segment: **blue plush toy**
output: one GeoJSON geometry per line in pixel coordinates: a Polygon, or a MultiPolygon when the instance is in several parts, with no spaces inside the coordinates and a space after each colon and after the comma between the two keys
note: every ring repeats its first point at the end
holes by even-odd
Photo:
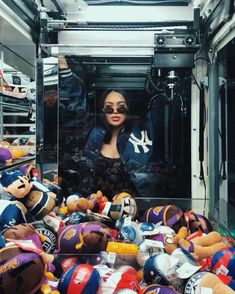
{"type": "Polygon", "coordinates": [[[21,202],[26,208],[28,212],[28,216],[37,219],[41,219],[54,209],[55,203],[56,194],[52,192],[44,185],[37,181],[30,181],[30,179],[22,174],[19,170],[8,172],[4,171],[1,173],[0,182],[3,186],[3,190],[8,193],[12,198],[12,200],[16,200],[21,202]]]}
{"type": "Polygon", "coordinates": [[[0,237],[0,249],[4,247],[5,247],[5,240],[3,236],[1,234],[0,237]]]}
{"type": "Polygon", "coordinates": [[[17,201],[15,202],[7,200],[0,200],[0,233],[2,233],[9,228],[18,224],[25,223],[26,219],[25,215],[26,211],[25,207],[19,202],[17,201]]]}

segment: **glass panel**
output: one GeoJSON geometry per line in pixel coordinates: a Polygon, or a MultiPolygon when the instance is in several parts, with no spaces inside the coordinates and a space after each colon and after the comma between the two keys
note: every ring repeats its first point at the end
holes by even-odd
{"type": "Polygon", "coordinates": [[[54,180],[54,174],[58,175],[58,109],[59,105],[58,92],[58,62],[57,58],[50,57],[43,59],[43,82],[42,80],[43,88],[43,103],[41,106],[42,110],[42,114],[43,127],[42,131],[43,139],[43,162],[41,162],[42,166],[43,174],[44,178],[46,178],[52,181],[54,180]]]}
{"type": "Polygon", "coordinates": [[[67,195],[77,193],[86,196],[100,189],[110,200],[117,192],[126,191],[137,197],[190,197],[191,193],[190,174],[191,167],[190,158],[190,120],[191,74],[190,70],[184,70],[170,71],[165,69],[158,71],[151,66],[151,60],[147,58],[138,59],[130,58],[95,58],[72,56],[66,56],[69,69],[60,70],[60,100],[59,131],[59,174],[62,180],[62,187],[67,195]],[[106,88],[115,89],[116,99],[122,99],[120,107],[111,103],[102,104],[102,97],[106,88]],[[120,124],[124,127],[119,133],[118,137],[113,137],[117,144],[113,144],[108,137],[109,130],[118,129],[120,124]]]}
{"type": "Polygon", "coordinates": [[[0,155],[0,170],[21,165],[23,163],[32,161],[35,157],[36,147],[35,137],[36,131],[35,125],[36,115],[36,92],[35,83],[33,79],[24,74],[16,68],[10,66],[4,62],[4,55],[2,50],[2,56],[0,66],[0,110],[1,114],[0,155]]]}
{"type": "Polygon", "coordinates": [[[191,1],[189,0],[123,0],[119,1],[111,0],[86,0],[85,2],[89,5],[152,5],[150,6],[157,5],[169,5],[187,5],[191,3],[191,1]]]}

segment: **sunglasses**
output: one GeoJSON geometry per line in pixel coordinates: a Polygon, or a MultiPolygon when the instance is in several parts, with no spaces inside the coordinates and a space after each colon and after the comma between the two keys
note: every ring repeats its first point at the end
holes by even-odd
{"type": "MultiPolygon", "coordinates": [[[[120,114],[126,114],[128,110],[129,109],[125,106],[119,106],[118,108],[117,106],[116,112],[120,114]]],[[[108,106],[104,108],[103,111],[105,114],[113,114],[115,110],[113,107],[108,106]]]]}

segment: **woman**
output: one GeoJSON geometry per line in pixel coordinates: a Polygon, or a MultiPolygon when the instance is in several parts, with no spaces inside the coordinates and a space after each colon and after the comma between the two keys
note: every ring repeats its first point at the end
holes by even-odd
{"type": "Polygon", "coordinates": [[[150,158],[152,154],[152,143],[153,129],[149,113],[144,127],[138,122],[130,119],[128,114],[129,108],[127,96],[124,90],[116,89],[107,89],[103,94],[101,98],[101,116],[97,118],[101,118],[91,132],[85,148],[85,153],[88,159],[93,163],[91,170],[94,175],[96,188],[102,190],[105,195],[110,199],[117,193],[124,191],[131,193],[134,196],[144,196],[151,184],[148,176],[146,172],[150,158]]]}
{"type": "MultiPolygon", "coordinates": [[[[124,191],[128,192],[134,196],[152,196],[155,190],[156,176],[152,174],[150,160],[153,154],[153,134],[154,126],[151,117],[152,113],[151,108],[147,115],[145,124],[140,124],[140,122],[132,119],[129,113],[130,107],[127,95],[124,90],[116,89],[107,89],[100,98],[99,109],[96,116],[97,118],[94,128],[90,129],[90,125],[86,124],[84,135],[84,140],[88,132],[88,139],[85,144],[85,148],[81,155],[72,165],[73,169],[76,169],[78,176],[75,181],[73,190],[80,193],[85,196],[100,190],[110,199],[117,193],[124,191]]],[[[74,97],[79,97],[79,91],[77,91],[78,81],[72,73],[65,58],[60,56],[59,60],[60,76],[60,83],[61,89],[65,92],[65,96],[70,98],[68,103],[74,100],[74,97]]],[[[63,159],[61,166],[64,168],[65,164],[63,159]]],[[[73,134],[76,134],[76,129],[73,127],[73,134]]],[[[60,112],[64,115],[64,110],[60,112]]]]}

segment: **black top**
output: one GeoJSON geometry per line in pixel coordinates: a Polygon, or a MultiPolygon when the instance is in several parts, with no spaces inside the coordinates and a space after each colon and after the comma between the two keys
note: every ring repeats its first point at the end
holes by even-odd
{"type": "Polygon", "coordinates": [[[108,158],[99,153],[99,155],[96,164],[96,174],[95,178],[96,186],[97,190],[101,190],[103,194],[110,200],[117,194],[122,192],[126,192],[130,194],[134,197],[135,195],[135,189],[133,184],[130,179],[130,177],[125,170],[123,162],[120,158],[108,158]]]}

